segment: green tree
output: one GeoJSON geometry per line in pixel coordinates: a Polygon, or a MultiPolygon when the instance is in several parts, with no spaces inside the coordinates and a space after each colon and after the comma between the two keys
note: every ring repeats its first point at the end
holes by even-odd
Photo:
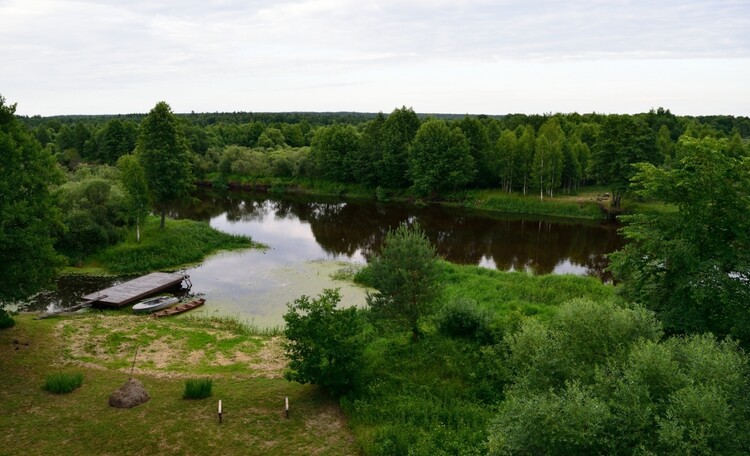
{"type": "Polygon", "coordinates": [[[634,164],[642,162],[657,164],[661,161],[658,157],[655,134],[642,120],[626,115],[608,115],[604,122],[592,155],[593,169],[598,182],[609,187],[612,195],[612,207],[620,208],[622,196],[627,192],[631,179],[635,172],[634,164]]]}
{"type": "Polygon", "coordinates": [[[355,177],[357,181],[375,187],[380,184],[379,177],[379,169],[381,168],[383,159],[383,129],[386,118],[382,113],[379,113],[376,118],[367,123],[360,137],[360,142],[358,151],[355,160],[355,177]]]}
{"type": "Polygon", "coordinates": [[[319,385],[335,395],[345,394],[355,385],[357,374],[361,366],[361,359],[364,342],[362,337],[363,323],[357,307],[342,309],[336,307],[340,300],[339,289],[327,289],[314,300],[304,295],[288,305],[288,311],[284,314],[286,343],[284,347],[289,361],[289,369],[285,374],[286,379],[304,384],[310,383],[319,385]]]}
{"type": "Polygon", "coordinates": [[[437,279],[438,273],[437,253],[417,222],[411,227],[405,224],[388,233],[379,256],[370,262],[369,267],[372,284],[378,291],[367,296],[367,303],[375,313],[402,322],[410,329],[415,340],[419,338],[421,334],[418,323],[420,318],[431,313],[440,291],[440,285],[437,279]]]}
{"type": "Polygon", "coordinates": [[[494,173],[499,177],[503,190],[507,192],[512,192],[514,174],[520,167],[520,161],[518,141],[515,132],[511,130],[504,130],[496,143],[496,148],[499,160],[494,173]]]}
{"type": "Polygon", "coordinates": [[[591,454],[629,455],[636,454],[744,454],[749,443],[750,403],[743,391],[749,387],[747,358],[734,341],[719,342],[712,336],[679,337],[662,341],[660,326],[653,313],[640,307],[622,307],[611,303],[576,300],[563,305],[550,321],[527,320],[507,341],[509,352],[507,362],[512,372],[512,383],[506,390],[506,398],[489,430],[489,454],[546,454],[550,455],[591,454]]]}
{"type": "Polygon", "coordinates": [[[413,182],[413,186],[417,193],[425,195],[447,191],[455,191],[472,181],[476,172],[474,160],[470,154],[469,144],[462,132],[457,128],[450,130],[443,120],[429,119],[420,126],[409,150],[409,174],[413,182]]]}
{"type": "Polygon", "coordinates": [[[678,211],[659,214],[640,214],[627,216],[623,233],[629,241],[623,249],[611,255],[611,269],[622,283],[621,289],[627,298],[640,303],[656,311],[669,332],[710,331],[719,335],[731,335],[750,342],[750,220],[747,215],[750,210],[750,160],[731,157],[723,152],[727,141],[710,138],[696,139],[682,136],[677,146],[678,159],[669,170],[649,164],[639,165],[633,180],[637,195],[649,198],[655,198],[677,207],[678,211]]]}
{"type": "Polygon", "coordinates": [[[117,166],[120,172],[120,180],[127,194],[127,203],[129,215],[131,220],[135,220],[136,228],[136,240],[140,243],[140,221],[144,219],[148,212],[147,208],[149,204],[148,195],[148,187],[144,170],[136,155],[128,154],[120,157],[117,162],[117,166]]]}
{"type": "Polygon", "coordinates": [[[170,204],[189,196],[194,187],[193,185],[189,150],[175,116],[166,102],[159,102],[142,121],[137,147],[137,154],[140,162],[144,169],[152,202],[157,212],[161,213],[161,221],[160,228],[164,230],[164,225],[167,208],[170,204]]]}
{"type": "Polygon", "coordinates": [[[457,125],[467,139],[469,146],[469,150],[474,162],[476,170],[476,183],[481,187],[488,187],[496,185],[496,176],[491,167],[491,153],[492,145],[489,139],[487,129],[483,123],[477,118],[466,115],[457,125]]]}
{"type": "Polygon", "coordinates": [[[357,172],[355,164],[356,155],[359,148],[359,134],[352,125],[337,124],[329,127],[324,127],[317,130],[311,144],[311,153],[319,173],[324,178],[332,181],[345,182],[353,182],[357,172]]]}
{"type": "Polygon", "coordinates": [[[2,272],[0,276],[0,303],[26,297],[38,291],[50,283],[62,261],[53,249],[54,237],[61,230],[60,213],[50,192],[49,186],[61,182],[62,177],[52,156],[28,132],[15,117],[16,104],[6,106],[4,97],[0,96],[0,192],[0,257],[2,261],[2,272]]]}
{"type": "Polygon", "coordinates": [[[406,188],[409,184],[408,171],[409,167],[408,158],[408,149],[420,125],[420,121],[413,109],[404,107],[394,110],[387,118],[383,127],[382,137],[383,141],[383,159],[379,174],[379,180],[385,188],[406,188]]]}
{"type": "Polygon", "coordinates": [[[536,140],[534,127],[528,124],[524,126],[519,126],[515,134],[519,138],[517,143],[518,151],[519,176],[522,180],[523,195],[525,195],[531,183],[531,178],[536,140]]]}
{"type": "Polygon", "coordinates": [[[669,166],[671,162],[674,155],[674,143],[671,138],[671,134],[669,129],[666,125],[662,125],[658,131],[656,140],[658,153],[663,157],[663,161],[665,165],[669,166]]]}
{"type": "Polygon", "coordinates": [[[579,152],[586,147],[577,136],[573,135],[566,138],[563,149],[563,167],[561,175],[562,182],[567,192],[575,190],[583,175],[582,168],[579,157],[579,152]]]}
{"type": "Polygon", "coordinates": [[[565,135],[560,125],[557,117],[550,117],[540,128],[536,140],[533,163],[532,174],[533,179],[540,189],[540,199],[543,199],[544,193],[551,197],[554,195],[554,189],[559,187],[563,169],[563,148],[565,140],[565,135]]]}

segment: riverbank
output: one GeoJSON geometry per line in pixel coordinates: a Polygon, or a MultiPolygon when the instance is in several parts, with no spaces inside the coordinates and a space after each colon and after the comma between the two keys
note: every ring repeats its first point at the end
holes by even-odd
{"type": "Polygon", "coordinates": [[[130,229],[125,240],[104,249],[86,258],[79,266],[66,268],[63,272],[96,275],[138,275],[160,270],[174,270],[198,263],[209,255],[217,252],[253,248],[265,248],[262,244],[253,242],[249,237],[224,233],[214,229],[206,223],[189,220],[181,220],[167,219],[165,229],[159,229],[159,217],[151,216],[145,220],[141,230],[141,242],[136,242],[135,228],[130,229]]]}
{"type": "Polygon", "coordinates": [[[276,178],[266,178],[249,181],[245,180],[234,180],[223,182],[207,180],[199,182],[199,186],[211,188],[263,192],[279,195],[288,194],[363,199],[385,201],[407,202],[420,205],[433,204],[467,207],[479,211],[593,220],[614,220],[618,215],[645,211],[654,212],[671,210],[657,202],[640,202],[632,200],[625,200],[621,208],[615,209],[610,207],[611,199],[607,190],[600,187],[584,187],[571,194],[559,194],[551,198],[540,199],[538,194],[507,193],[499,189],[469,190],[435,199],[427,200],[415,196],[407,190],[387,190],[379,188],[375,189],[357,184],[347,184],[307,179],[300,180],[276,178]]]}
{"type": "Polygon", "coordinates": [[[0,441],[5,455],[53,454],[100,454],[123,455],[169,454],[316,454],[349,455],[358,453],[344,417],[336,403],[315,387],[288,382],[281,377],[285,361],[278,336],[253,335],[242,326],[219,320],[153,319],[139,316],[96,313],[88,315],[35,321],[30,315],[16,316],[17,325],[0,331],[0,429],[0,441]],[[136,347],[138,355],[132,376],[142,381],[152,399],[132,409],[114,409],[107,405],[108,396],[128,379],[136,347]],[[56,395],[42,390],[46,376],[58,372],[83,373],[83,386],[68,394],[56,395]],[[213,379],[213,394],[207,400],[182,400],[185,378],[213,379]],[[288,420],[284,416],[284,397],[289,397],[291,412],[288,420]],[[223,421],[218,423],[217,403],[220,398],[223,404],[223,421]]]}

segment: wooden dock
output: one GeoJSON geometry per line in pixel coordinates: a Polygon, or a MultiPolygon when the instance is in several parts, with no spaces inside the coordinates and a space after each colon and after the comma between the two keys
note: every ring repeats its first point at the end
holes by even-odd
{"type": "Polygon", "coordinates": [[[188,276],[181,274],[156,272],[86,295],[81,298],[84,301],[94,302],[95,306],[108,307],[122,307],[133,302],[155,294],[165,290],[179,286],[183,280],[189,280],[188,276]]]}

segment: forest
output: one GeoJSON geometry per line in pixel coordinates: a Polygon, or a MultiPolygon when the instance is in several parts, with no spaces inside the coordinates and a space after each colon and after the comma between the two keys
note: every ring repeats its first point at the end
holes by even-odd
{"type": "MultiPolygon", "coordinates": [[[[0,302],[23,298],[47,285],[64,264],[73,265],[122,241],[126,232],[147,217],[164,229],[170,203],[190,196],[196,182],[222,188],[233,183],[359,185],[373,198],[405,197],[417,201],[461,201],[463,191],[484,189],[548,200],[596,185],[607,190],[609,208],[618,215],[625,198],[659,201],[662,211],[620,214],[627,245],[610,256],[616,287],[591,278],[505,273],[440,261],[418,224],[404,224],[388,232],[382,252],[351,278],[373,290],[363,308],[338,308],[339,292],[325,289],[318,297],[303,296],[288,305],[285,328],[288,381],[316,384],[342,406],[361,452],[374,455],[511,454],[746,454],[750,444],[750,372],[745,351],[750,343],[750,174],[750,118],[729,116],[681,117],[661,108],[640,114],[570,114],[483,116],[421,115],[404,106],[386,114],[336,113],[175,113],[162,101],[146,115],[22,117],[0,97],[0,148],[2,158],[0,255],[7,259],[0,283],[0,302]]],[[[0,323],[11,318],[0,309],[0,323]]]]}

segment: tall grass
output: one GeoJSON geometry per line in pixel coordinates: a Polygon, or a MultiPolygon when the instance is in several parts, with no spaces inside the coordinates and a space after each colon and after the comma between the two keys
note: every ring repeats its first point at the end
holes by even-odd
{"type": "Polygon", "coordinates": [[[185,382],[185,386],[183,396],[184,399],[203,399],[211,396],[213,383],[211,379],[207,379],[187,379],[185,382]]]}
{"type": "Polygon", "coordinates": [[[234,316],[187,316],[181,319],[173,320],[178,324],[182,324],[194,328],[217,329],[226,330],[238,335],[252,336],[271,337],[284,335],[282,326],[261,327],[251,322],[244,321],[234,316]]]}
{"type": "MultiPolygon", "coordinates": [[[[440,454],[487,455],[488,425],[504,398],[504,388],[510,377],[504,358],[503,338],[514,331],[522,320],[528,318],[550,318],[562,303],[577,297],[587,297],[597,301],[614,298],[614,287],[603,284],[596,278],[554,275],[536,276],[490,270],[485,268],[441,262],[439,282],[443,284],[443,300],[447,306],[431,318],[422,320],[425,335],[419,342],[413,342],[407,331],[375,333],[366,348],[359,387],[341,401],[359,443],[366,455],[436,455],[440,454]]],[[[358,281],[366,283],[369,275],[367,266],[355,275],[358,281]]]]}
{"type": "Polygon", "coordinates": [[[211,228],[208,224],[189,220],[166,220],[165,230],[159,229],[159,217],[149,217],[142,228],[141,243],[136,243],[134,234],[128,236],[127,240],[105,249],[90,259],[114,274],[140,274],[162,269],[173,269],[182,265],[198,262],[214,251],[240,249],[260,246],[247,237],[223,233],[211,228]]]}
{"type": "Polygon", "coordinates": [[[80,387],[83,382],[83,373],[73,373],[59,372],[47,375],[43,387],[44,390],[57,394],[64,394],[69,393],[80,387]]]}
{"type": "Polygon", "coordinates": [[[581,203],[551,198],[540,200],[538,196],[502,193],[502,192],[469,193],[473,201],[473,207],[484,210],[490,210],[511,213],[544,215],[551,216],[600,220],[605,218],[605,215],[597,204],[590,202],[581,203]]]}

